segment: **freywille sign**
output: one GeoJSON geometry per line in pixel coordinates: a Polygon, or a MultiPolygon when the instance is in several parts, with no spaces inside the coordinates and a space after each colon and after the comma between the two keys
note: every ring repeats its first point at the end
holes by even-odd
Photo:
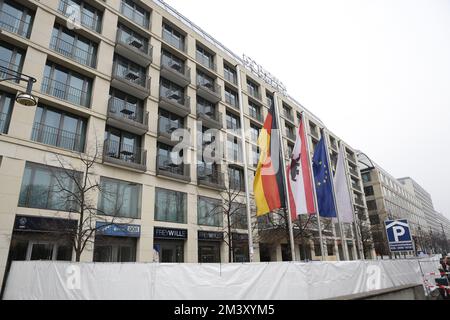
{"type": "Polygon", "coordinates": [[[164,227],[154,227],[154,238],[157,239],[187,239],[187,230],[185,229],[163,228],[164,227]]]}
{"type": "Polygon", "coordinates": [[[278,91],[281,94],[285,96],[287,92],[285,85],[282,82],[272,75],[260,65],[257,63],[252,59],[244,54],[243,55],[243,60],[244,66],[254,73],[268,84],[278,91]]]}

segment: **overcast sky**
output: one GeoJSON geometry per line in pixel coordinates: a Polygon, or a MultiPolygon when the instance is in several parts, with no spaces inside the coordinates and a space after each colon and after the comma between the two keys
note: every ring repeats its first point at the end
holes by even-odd
{"type": "Polygon", "coordinates": [[[172,6],[240,56],[244,53],[255,60],[285,84],[289,94],[322,119],[327,127],[353,147],[363,151],[387,171],[395,177],[411,176],[431,194],[436,209],[450,217],[450,0],[279,0],[275,1],[259,0],[165,0],[172,6]]]}

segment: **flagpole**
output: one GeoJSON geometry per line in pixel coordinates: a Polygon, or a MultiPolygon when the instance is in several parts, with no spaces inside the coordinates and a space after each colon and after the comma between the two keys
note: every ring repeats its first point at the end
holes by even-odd
{"type": "Polygon", "coordinates": [[[294,241],[292,220],[290,202],[288,188],[288,182],[286,174],[286,166],[285,159],[284,146],[281,128],[281,122],[279,110],[278,105],[278,97],[277,92],[274,92],[273,98],[274,102],[274,106],[276,115],[276,120],[278,124],[279,136],[279,140],[281,151],[281,160],[282,158],[281,170],[283,175],[284,185],[284,189],[286,202],[286,211],[288,216],[286,218],[288,222],[289,234],[291,251],[291,255],[292,261],[295,261],[295,247],[294,241]]]}
{"type": "MultiPolygon", "coordinates": [[[[362,245],[362,241],[360,235],[360,230],[358,224],[359,219],[357,215],[355,213],[353,202],[352,203],[352,209],[354,220],[356,239],[358,243],[360,258],[362,260],[364,260],[364,251],[362,245]]],[[[346,172],[346,176],[347,184],[350,194],[354,194],[353,193],[350,187],[350,182],[347,173],[348,171],[349,173],[348,164],[345,156],[344,166],[345,165],[346,172]]],[[[341,146],[342,145],[342,141],[340,141],[341,146]]],[[[344,153],[345,151],[345,145],[344,147],[344,153]]]]}
{"type": "Polygon", "coordinates": [[[333,197],[334,204],[336,211],[336,218],[337,218],[340,230],[341,236],[342,245],[344,253],[344,259],[347,260],[349,259],[348,255],[348,251],[347,244],[345,238],[345,234],[341,220],[340,218],[339,220],[339,214],[337,205],[336,200],[336,195],[334,187],[334,178],[333,169],[331,161],[329,154],[329,150],[327,140],[327,132],[326,128],[323,128],[322,134],[322,138],[324,138],[324,142],[325,146],[327,159],[332,180],[331,186],[333,197]]]}
{"type": "Polygon", "coordinates": [[[239,65],[237,65],[236,68],[238,91],[239,107],[240,111],[241,133],[241,139],[243,156],[244,166],[244,181],[246,201],[247,224],[248,232],[249,261],[253,262],[254,249],[253,246],[253,238],[252,221],[250,203],[250,194],[248,180],[248,162],[246,150],[246,144],[244,128],[244,119],[243,104],[241,82],[241,77],[239,65]]]}
{"type": "MultiPolygon", "coordinates": [[[[314,175],[312,167],[311,159],[311,155],[309,149],[309,140],[308,138],[306,142],[305,140],[308,158],[308,164],[310,172],[312,176],[312,180],[313,186],[312,186],[314,197],[315,207],[318,224],[319,237],[321,253],[321,259],[323,262],[324,258],[324,252],[322,232],[320,219],[320,215],[318,209],[318,204],[316,192],[314,175]]],[[[304,111],[301,111],[301,121],[303,122],[304,120],[304,111]]],[[[304,124],[304,129],[306,129],[305,123],[302,124],[304,124]]],[[[305,138],[306,136],[306,132],[304,132],[305,134],[305,138]]]]}

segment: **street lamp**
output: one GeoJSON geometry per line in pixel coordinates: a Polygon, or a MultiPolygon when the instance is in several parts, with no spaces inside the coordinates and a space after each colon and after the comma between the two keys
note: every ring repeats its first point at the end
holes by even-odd
{"type": "Polygon", "coordinates": [[[36,98],[31,94],[32,90],[33,83],[37,82],[35,78],[18,72],[10,69],[0,65],[0,74],[5,77],[1,79],[0,78],[0,82],[10,80],[14,80],[23,81],[27,82],[27,87],[25,92],[18,93],[15,99],[17,103],[27,106],[35,106],[37,103],[36,98]]]}

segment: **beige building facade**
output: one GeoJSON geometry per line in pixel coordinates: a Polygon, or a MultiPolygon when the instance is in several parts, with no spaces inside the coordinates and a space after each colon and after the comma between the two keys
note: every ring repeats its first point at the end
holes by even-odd
{"type": "MultiPolygon", "coordinates": [[[[242,191],[235,200],[245,203],[247,187],[251,204],[253,179],[258,156],[257,137],[269,107],[274,103],[279,107],[286,159],[295,142],[295,134],[302,111],[306,127],[311,155],[325,125],[303,106],[255,73],[246,63],[188,20],[163,3],[146,0],[76,0],[0,0],[0,32],[1,66],[37,78],[32,94],[38,99],[37,107],[23,106],[14,101],[15,95],[25,89],[24,84],[13,81],[0,81],[0,280],[11,260],[38,259],[74,260],[70,242],[60,230],[78,221],[77,213],[61,203],[61,194],[53,190],[63,162],[76,171],[83,171],[81,158],[99,155],[88,177],[102,187],[89,196],[103,215],[102,221],[112,221],[108,214],[117,216],[109,229],[94,235],[81,256],[81,261],[198,262],[228,262],[227,232],[232,232],[234,261],[248,261],[250,257],[248,246],[248,229],[254,233],[252,261],[280,261],[285,259],[286,237],[261,246],[260,227],[248,228],[248,223],[239,223],[228,229],[226,215],[208,216],[229,186],[242,191]],[[190,161],[175,165],[170,161],[170,153],[175,144],[171,137],[176,129],[184,129],[190,134],[183,155],[190,161]],[[215,164],[206,164],[202,156],[211,136],[208,130],[217,134],[225,152],[215,164]]],[[[363,220],[367,219],[367,210],[355,151],[337,136],[325,131],[334,168],[340,143],[345,147],[349,186],[354,198],[355,213],[363,220]]],[[[343,244],[338,225],[329,222],[324,255],[331,260],[343,259],[343,244]]],[[[351,259],[361,255],[356,235],[358,228],[348,224],[343,233],[351,259]]],[[[316,238],[308,240],[307,251],[296,245],[296,258],[316,260],[322,256],[316,238]]]]}

